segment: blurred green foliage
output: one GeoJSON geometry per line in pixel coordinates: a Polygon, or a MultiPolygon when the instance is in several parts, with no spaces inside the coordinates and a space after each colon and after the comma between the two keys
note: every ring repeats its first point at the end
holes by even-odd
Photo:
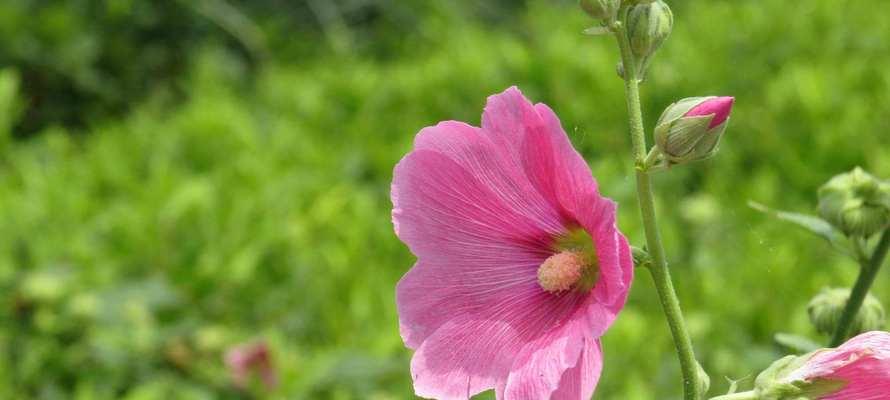
{"type": "MultiPolygon", "coordinates": [[[[402,399],[410,396],[409,357],[398,335],[393,286],[414,260],[392,233],[388,192],[393,164],[409,149],[416,130],[448,118],[478,123],[485,97],[517,83],[532,100],[550,103],[590,164],[605,193],[621,202],[620,226],[638,245],[642,238],[636,212],[621,82],[614,74],[616,55],[612,41],[579,34],[591,22],[569,2],[304,1],[176,2],[14,0],[0,4],[0,9],[0,180],[0,398],[80,399],[243,398],[345,399],[402,399]],[[275,389],[235,390],[221,362],[225,348],[257,338],[268,342],[281,382],[275,389]],[[35,134],[13,140],[14,132],[35,134]]],[[[656,57],[643,91],[647,127],[651,127],[663,107],[680,96],[736,95],[736,108],[720,155],[711,161],[661,174],[656,179],[667,250],[700,359],[711,375],[714,394],[727,388],[723,378],[751,377],[781,354],[770,339],[777,330],[818,337],[807,324],[805,304],[822,286],[851,284],[856,268],[819,240],[746,207],[748,198],[786,210],[813,211],[816,188],[833,174],[860,165],[879,176],[890,177],[890,34],[883,20],[890,10],[886,1],[675,1],[675,32],[656,57]]],[[[681,389],[674,352],[649,277],[640,271],[627,308],[604,339],[606,364],[597,399],[676,399],[681,389]]],[[[879,278],[873,293],[886,304],[890,297],[889,280],[879,278]]]]}

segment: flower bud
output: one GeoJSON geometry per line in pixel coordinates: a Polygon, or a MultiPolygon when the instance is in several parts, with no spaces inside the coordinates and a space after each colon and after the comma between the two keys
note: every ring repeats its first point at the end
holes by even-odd
{"type": "Polygon", "coordinates": [[[631,49],[637,61],[640,71],[645,70],[650,58],[668,37],[672,31],[673,15],[668,5],[661,0],[650,2],[642,2],[631,7],[627,16],[626,27],[631,49]]]}
{"type": "Polygon", "coordinates": [[[579,0],[579,5],[587,14],[596,19],[609,20],[614,18],[621,5],[621,0],[579,0]]]}
{"type": "Polygon", "coordinates": [[[826,220],[848,236],[855,236],[868,237],[887,228],[890,224],[890,183],[878,179],[861,169],[857,167],[853,171],[835,176],[827,183],[819,189],[819,214],[826,220]]]}
{"type": "MultiPolygon", "coordinates": [[[[834,332],[848,300],[850,293],[850,289],[840,288],[825,288],[813,298],[807,306],[807,310],[811,322],[819,333],[829,335],[834,332]]],[[[885,323],[885,312],[880,302],[869,294],[854,319],[850,328],[853,335],[868,331],[884,329],[885,323]]]]}
{"type": "Polygon", "coordinates": [[[670,164],[678,164],[706,159],[716,154],[720,140],[728,122],[734,99],[730,97],[713,97],[704,97],[686,98],[675,103],[666,108],[655,127],[655,138],[656,144],[661,152],[670,164]]]}
{"type": "Polygon", "coordinates": [[[873,331],[856,336],[835,349],[823,349],[801,356],[788,356],[777,361],[755,379],[755,388],[748,398],[766,400],[811,400],[834,399],[880,399],[887,398],[886,393],[890,380],[890,333],[873,331]]]}

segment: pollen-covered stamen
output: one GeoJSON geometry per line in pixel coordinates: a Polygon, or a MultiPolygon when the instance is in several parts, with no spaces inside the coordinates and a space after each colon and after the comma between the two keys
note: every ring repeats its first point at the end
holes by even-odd
{"type": "Polygon", "coordinates": [[[546,291],[553,293],[564,291],[573,287],[581,278],[585,265],[583,256],[579,253],[574,251],[564,251],[553,255],[546,259],[541,265],[538,270],[538,281],[541,287],[546,291]]]}
{"type": "Polygon", "coordinates": [[[593,240],[587,232],[579,228],[574,228],[555,238],[552,249],[554,253],[543,262],[538,269],[537,275],[539,285],[546,291],[552,293],[564,292],[571,289],[581,293],[585,293],[591,290],[596,283],[598,276],[598,261],[593,240]]]}

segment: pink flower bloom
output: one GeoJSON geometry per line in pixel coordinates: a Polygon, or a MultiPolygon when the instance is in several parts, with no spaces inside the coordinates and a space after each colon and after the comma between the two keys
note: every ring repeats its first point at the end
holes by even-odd
{"type": "Polygon", "coordinates": [[[258,373],[263,384],[268,390],[277,385],[277,378],[267,345],[263,342],[253,343],[243,344],[232,348],[227,351],[225,357],[225,362],[235,386],[241,389],[247,389],[251,374],[258,373]]]}
{"type": "Polygon", "coordinates": [[[684,116],[690,117],[695,116],[715,115],[708,127],[709,130],[720,125],[727,120],[731,112],[734,101],[734,97],[715,97],[707,100],[689,110],[684,116]]]}
{"type": "Polygon", "coordinates": [[[820,400],[890,400],[890,332],[873,331],[858,335],[837,348],[818,351],[813,355],[800,367],[782,379],[788,382],[800,381],[813,383],[826,382],[836,382],[838,388],[816,398],[820,400]]]}
{"type": "Polygon", "coordinates": [[[499,399],[590,399],[602,369],[600,338],[624,306],[633,274],[633,264],[626,238],[615,228],[616,203],[601,196],[587,164],[572,146],[553,111],[544,104],[531,104],[515,86],[488,99],[480,128],[451,120],[419,131],[412,151],[396,166],[392,185],[393,219],[396,233],[419,259],[398,284],[396,292],[402,338],[408,348],[416,350],[411,363],[415,391],[419,396],[446,399],[464,399],[493,387],[499,399]]]}

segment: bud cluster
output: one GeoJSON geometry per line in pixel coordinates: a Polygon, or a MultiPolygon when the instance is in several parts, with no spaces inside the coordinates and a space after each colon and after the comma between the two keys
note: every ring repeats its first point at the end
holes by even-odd
{"type": "Polygon", "coordinates": [[[890,182],[880,180],[858,167],[850,172],[835,176],[827,183],[819,189],[819,213],[824,219],[849,236],[862,237],[867,237],[882,231],[890,226],[890,182]]]}
{"type": "MultiPolygon", "coordinates": [[[[832,334],[836,329],[850,295],[850,290],[843,288],[825,288],[813,298],[807,306],[807,310],[810,320],[817,332],[828,335],[832,334]]],[[[876,298],[869,294],[865,299],[850,327],[850,333],[855,335],[863,332],[881,330],[886,326],[884,308],[876,298]]]]}

